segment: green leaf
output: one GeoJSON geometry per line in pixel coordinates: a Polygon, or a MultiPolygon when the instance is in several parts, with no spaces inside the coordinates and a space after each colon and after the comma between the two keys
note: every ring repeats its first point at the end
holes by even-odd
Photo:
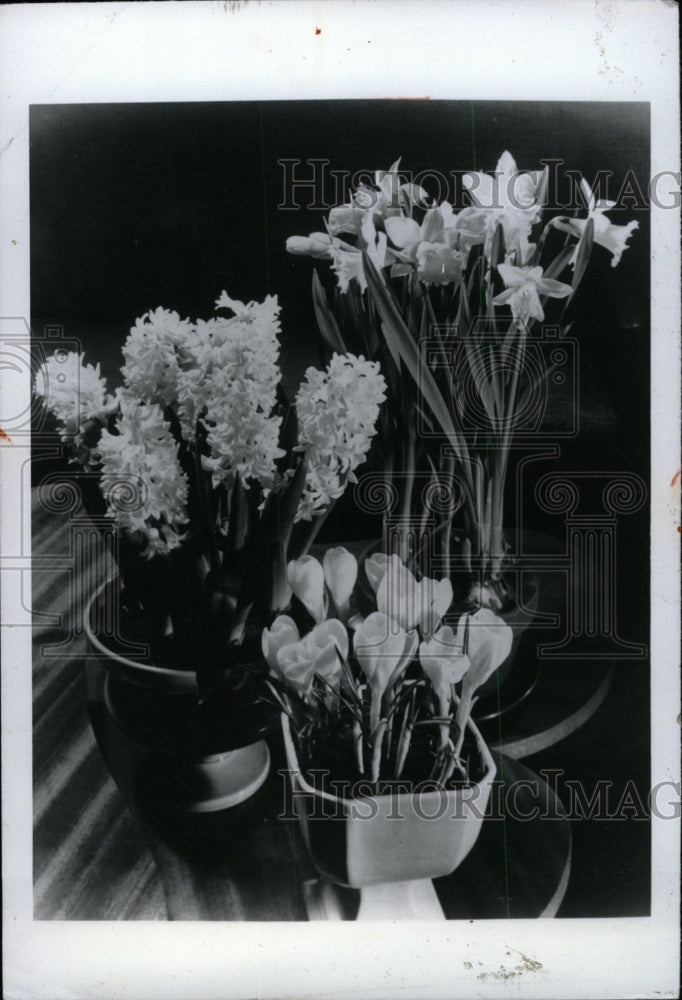
{"type": "Polygon", "coordinates": [[[590,218],[588,220],[578,245],[573,277],[572,286],[574,294],[583,278],[592,251],[594,236],[594,221],[590,218]]]}
{"type": "Polygon", "coordinates": [[[238,473],[231,493],[229,523],[226,545],[226,552],[229,562],[242,551],[246,543],[250,522],[249,506],[245,488],[241,478],[238,473]]]}
{"type": "Polygon", "coordinates": [[[496,269],[501,262],[504,262],[505,256],[505,244],[503,226],[499,222],[494,233],[490,257],[490,266],[496,269]]]}
{"type": "Polygon", "coordinates": [[[347,350],[342,336],[330,307],[325,293],[319,278],[317,271],[313,271],[312,282],[312,298],[317,324],[323,338],[330,347],[339,354],[346,354],[347,350]]]}
{"type": "Polygon", "coordinates": [[[453,418],[427,365],[422,362],[419,345],[415,341],[406,326],[391,294],[367,254],[363,252],[363,263],[369,291],[382,320],[384,333],[392,353],[399,355],[425,401],[448,439],[461,462],[466,462],[468,455],[466,443],[453,422],[453,418]]]}

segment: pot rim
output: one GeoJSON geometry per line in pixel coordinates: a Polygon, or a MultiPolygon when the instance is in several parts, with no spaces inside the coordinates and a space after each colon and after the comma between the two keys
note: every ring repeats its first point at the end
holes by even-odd
{"type": "Polygon", "coordinates": [[[196,688],[196,677],[194,672],[180,669],[177,670],[165,667],[160,667],[135,661],[113,651],[103,644],[94,631],[91,625],[91,615],[94,604],[100,596],[110,585],[120,583],[120,577],[118,573],[113,573],[97,587],[88,600],[85,610],[84,619],[84,630],[88,640],[96,650],[106,658],[151,679],[166,679],[174,681],[176,687],[184,681],[188,687],[196,688]]]}
{"type": "MultiPolygon", "coordinates": [[[[378,795],[360,796],[356,799],[350,800],[311,786],[306,780],[301,770],[292,735],[289,717],[283,711],[281,718],[283,736],[288,763],[296,765],[291,769],[299,782],[303,791],[312,794],[328,801],[348,807],[354,802],[373,801],[379,801],[383,799],[390,799],[391,795],[378,795]]],[[[469,719],[467,726],[474,736],[478,750],[486,767],[486,772],[478,781],[464,788],[447,790],[447,796],[456,796],[467,789],[482,788],[491,783],[497,773],[497,769],[489,749],[473,720],[469,719]]],[[[441,791],[434,790],[430,792],[425,792],[424,795],[441,795],[441,791]]]]}

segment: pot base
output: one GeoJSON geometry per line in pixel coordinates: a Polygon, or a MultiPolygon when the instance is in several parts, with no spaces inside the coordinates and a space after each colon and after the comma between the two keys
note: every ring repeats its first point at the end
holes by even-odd
{"type": "Polygon", "coordinates": [[[348,920],[428,920],[432,921],[446,919],[431,879],[421,879],[368,886],[358,891],[345,889],[325,879],[315,879],[305,882],[303,888],[306,911],[310,921],[348,920]],[[354,900],[348,899],[352,892],[354,900]],[[359,909],[356,901],[359,894],[359,909]]]}

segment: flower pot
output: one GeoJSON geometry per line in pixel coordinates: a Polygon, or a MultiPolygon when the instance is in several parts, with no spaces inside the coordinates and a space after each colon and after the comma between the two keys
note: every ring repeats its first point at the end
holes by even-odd
{"type": "Polygon", "coordinates": [[[478,783],[462,788],[434,789],[433,783],[424,783],[423,789],[351,798],[338,797],[313,786],[301,772],[288,718],[283,715],[282,726],[292,790],[293,804],[312,861],[322,878],[338,885],[361,890],[360,918],[384,916],[390,919],[443,916],[429,879],[451,874],[471,851],[479,835],[496,770],[493,760],[474,725],[469,723],[486,771],[478,783]],[[390,883],[399,884],[393,892],[380,889],[390,883]],[[424,881],[423,887],[410,884],[424,881]]]}
{"type": "Polygon", "coordinates": [[[209,749],[202,728],[203,714],[199,702],[194,671],[170,669],[130,659],[115,651],[113,641],[101,636],[97,623],[102,620],[102,609],[111,607],[117,580],[110,579],[99,587],[87,604],[83,626],[91,649],[89,656],[103,666],[103,707],[123,739],[116,742],[126,747],[135,772],[136,796],[141,804],[181,813],[213,812],[234,807],[251,797],[266,780],[270,764],[269,750],[264,740],[247,741],[242,733],[225,742],[224,747],[209,749]]]}

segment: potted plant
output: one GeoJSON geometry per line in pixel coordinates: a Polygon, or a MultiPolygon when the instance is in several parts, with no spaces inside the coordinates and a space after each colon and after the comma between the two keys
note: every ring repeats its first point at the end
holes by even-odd
{"type": "Polygon", "coordinates": [[[311,857],[324,881],[321,890],[329,908],[330,884],[361,889],[360,917],[442,916],[429,879],[453,872],[477,840],[496,767],[470,715],[479,689],[506,658],[512,642],[511,629],[489,609],[452,617],[452,585],[448,579],[416,578],[396,555],[374,554],[362,565],[373,599],[358,584],[358,561],[345,547],[328,548],[322,562],[310,555],[289,563],[288,578],[294,595],[289,614],[279,615],[262,634],[263,655],[270,668],[268,683],[280,709],[294,804],[311,857]]]}
{"type": "Polygon", "coordinates": [[[123,348],[122,385],[110,393],[98,369],[78,354],[58,351],[40,367],[34,389],[52,416],[71,462],[82,470],[83,500],[89,512],[113,524],[118,573],[91,596],[83,623],[93,651],[107,668],[106,699],[109,712],[128,736],[160,753],[160,770],[174,760],[185,778],[179,782],[179,808],[221,809],[231,797],[253,792],[266,776],[270,758],[261,737],[272,723],[257,705],[256,688],[243,665],[260,664],[260,632],[265,621],[290,601],[287,562],[306,553],[323,521],[363,461],[373,436],[385,385],[377,364],[348,353],[334,354],[325,370],[308,369],[292,404],[283,395],[279,365],[279,304],[274,296],[261,303],[235,301],[223,292],[216,304],[219,316],[193,323],[162,307],[137,319],[123,348]],[[135,644],[148,647],[147,655],[130,655],[135,644]],[[204,791],[184,793],[194,784],[204,791]]]}
{"type": "Polygon", "coordinates": [[[493,175],[477,171],[462,171],[462,186],[469,204],[457,211],[447,200],[438,204],[422,187],[402,181],[398,162],[375,175],[375,185],[360,185],[347,203],[331,209],[323,231],[287,240],[287,251],[330,263],[338,281],[330,298],[313,272],[313,300],[320,333],[331,351],[362,345],[368,357],[380,359],[386,374],[388,401],[381,420],[378,442],[386,491],[397,513],[390,543],[384,529],[384,549],[397,552],[408,565],[428,573],[435,569],[452,579],[461,608],[487,607],[506,618],[515,630],[515,644],[537,608],[537,584],[530,575],[519,572],[505,529],[505,491],[511,446],[535,393],[543,392],[555,367],[532,343],[547,316],[562,339],[568,332],[567,311],[581,283],[595,243],[609,251],[616,267],[637,224],[616,225],[606,216],[615,203],[598,200],[584,179],[580,187],[586,217],[545,214],[549,170],[519,172],[511,153],[504,152],[493,175]],[[418,479],[433,482],[431,491],[416,490],[418,479]]]}

